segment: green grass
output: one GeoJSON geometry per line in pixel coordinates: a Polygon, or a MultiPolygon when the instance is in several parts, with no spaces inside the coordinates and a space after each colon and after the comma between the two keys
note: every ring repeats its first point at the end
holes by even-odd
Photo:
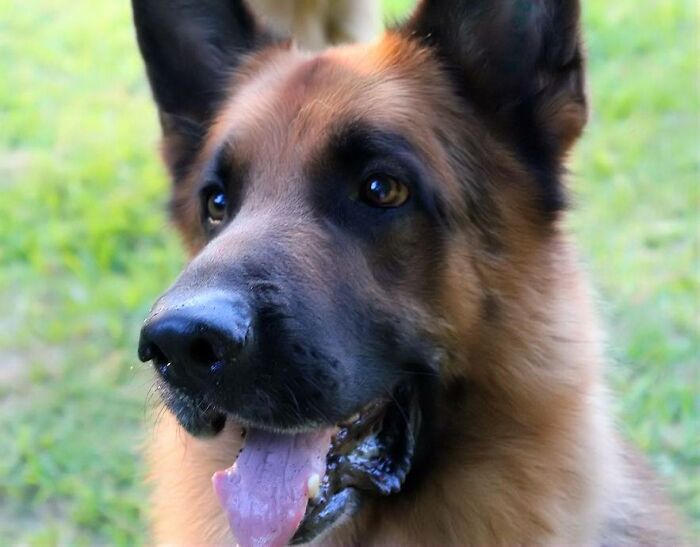
{"type": "MultiPolygon", "coordinates": [[[[157,123],[133,38],[127,2],[32,0],[31,5],[15,0],[0,0],[0,301],[0,539],[30,544],[143,542],[146,505],[138,445],[150,432],[145,403],[151,375],[134,358],[138,327],[154,297],[174,278],[184,260],[175,235],[168,229],[164,211],[167,182],[156,155],[157,123]]],[[[570,221],[599,289],[602,310],[609,324],[612,384],[617,393],[621,428],[644,449],[668,483],[696,532],[700,532],[700,430],[699,185],[698,12],[693,0],[584,1],[593,110],[592,120],[572,164],[576,209],[570,221]]],[[[387,12],[399,14],[407,2],[393,0],[387,12]]]]}

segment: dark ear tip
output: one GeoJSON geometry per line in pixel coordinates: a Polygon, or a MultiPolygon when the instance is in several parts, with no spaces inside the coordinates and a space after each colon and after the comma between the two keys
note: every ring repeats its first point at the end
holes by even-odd
{"type": "Polygon", "coordinates": [[[158,105],[161,125],[165,139],[163,144],[164,156],[172,175],[176,179],[186,173],[204,137],[204,129],[226,94],[231,73],[246,55],[273,42],[273,36],[265,30],[243,0],[131,0],[136,36],[155,101],[158,105]]]}
{"type": "Polygon", "coordinates": [[[541,191],[540,202],[544,210],[554,214],[565,207],[564,189],[560,182],[559,172],[566,153],[583,129],[586,119],[583,48],[580,40],[580,0],[422,0],[406,23],[397,30],[402,36],[434,51],[458,93],[471,103],[478,106],[478,111],[489,118],[526,167],[535,174],[541,191]]]}
{"type": "Polygon", "coordinates": [[[245,54],[271,42],[270,36],[242,0],[131,0],[137,39],[147,70],[154,96],[161,110],[171,114],[182,115],[201,121],[211,113],[224,92],[226,82],[231,71],[245,54]]]}

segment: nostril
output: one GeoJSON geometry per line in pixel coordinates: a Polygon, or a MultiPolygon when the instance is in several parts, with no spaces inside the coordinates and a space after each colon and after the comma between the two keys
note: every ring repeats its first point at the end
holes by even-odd
{"type": "Polygon", "coordinates": [[[169,363],[170,360],[167,356],[157,345],[153,344],[151,349],[152,355],[151,360],[156,364],[161,365],[169,363]]]}
{"type": "Polygon", "coordinates": [[[190,357],[193,362],[198,365],[211,366],[218,360],[217,356],[210,342],[206,339],[201,337],[193,340],[190,345],[189,352],[190,357]]]}
{"type": "MultiPolygon", "coordinates": [[[[167,381],[182,388],[193,389],[208,387],[207,382],[220,380],[216,375],[226,367],[235,365],[248,340],[251,320],[248,305],[237,297],[219,291],[198,293],[175,303],[161,299],[155,312],[144,323],[139,342],[139,357],[144,361],[151,361],[156,372],[167,381]]],[[[175,299],[175,295],[170,295],[169,299],[175,299]]]]}
{"type": "Polygon", "coordinates": [[[138,349],[138,358],[144,363],[154,359],[155,353],[155,349],[153,344],[149,343],[141,343],[138,349]]]}
{"type": "Polygon", "coordinates": [[[167,362],[168,358],[158,345],[150,341],[146,342],[142,340],[138,349],[138,356],[141,361],[145,363],[152,360],[155,363],[160,363],[167,362]]]}
{"type": "Polygon", "coordinates": [[[160,372],[162,376],[166,377],[168,375],[170,366],[170,360],[162,350],[154,343],[148,342],[143,344],[139,347],[138,354],[139,358],[143,363],[150,361],[155,369],[160,372]]]}

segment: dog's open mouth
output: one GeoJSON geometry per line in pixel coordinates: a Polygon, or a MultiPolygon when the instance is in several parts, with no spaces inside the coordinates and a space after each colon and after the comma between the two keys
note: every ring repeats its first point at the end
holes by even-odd
{"type": "Polygon", "coordinates": [[[399,386],[391,398],[374,401],[363,409],[359,414],[335,427],[300,433],[276,433],[254,428],[247,428],[244,447],[231,467],[213,475],[214,488],[227,515],[235,537],[242,546],[259,545],[279,546],[307,542],[316,538],[342,517],[350,515],[358,509],[363,494],[388,495],[399,491],[411,467],[421,420],[417,395],[410,384],[399,386]]]}

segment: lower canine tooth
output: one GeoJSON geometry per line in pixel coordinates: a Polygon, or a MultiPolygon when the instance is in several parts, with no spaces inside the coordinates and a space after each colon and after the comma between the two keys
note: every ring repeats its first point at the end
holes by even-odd
{"type": "Polygon", "coordinates": [[[315,473],[310,476],[307,482],[307,493],[309,498],[313,499],[317,498],[320,492],[320,486],[321,478],[319,474],[315,473]]]}

